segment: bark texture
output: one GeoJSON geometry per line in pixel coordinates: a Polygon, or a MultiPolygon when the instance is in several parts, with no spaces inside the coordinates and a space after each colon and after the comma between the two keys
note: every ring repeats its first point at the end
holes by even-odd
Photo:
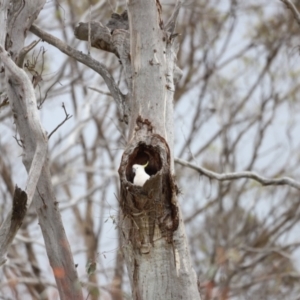
{"type": "MultiPolygon", "coordinates": [[[[2,62],[4,66],[7,92],[14,119],[20,138],[20,143],[23,149],[23,163],[28,173],[26,192],[28,200],[27,205],[30,205],[32,198],[37,212],[46,247],[48,258],[54,274],[60,296],[60,299],[83,299],[81,290],[68,241],[62,223],[55,196],[53,191],[47,158],[47,137],[44,130],[41,125],[35,96],[33,86],[29,78],[22,68],[24,57],[31,47],[24,47],[25,38],[28,30],[44,5],[45,1],[40,0],[33,0],[29,1],[1,1],[0,5],[1,9],[7,9],[1,11],[1,15],[5,15],[7,17],[1,20],[2,24],[1,28],[6,28],[6,34],[2,34],[0,43],[4,43],[3,38],[5,36],[5,51],[1,45],[0,49],[2,62]]],[[[19,219],[24,215],[24,209],[25,196],[23,192],[16,189],[12,213],[12,222],[17,215],[19,219]],[[17,198],[23,201],[15,201],[17,195],[22,196],[17,198]],[[15,208],[19,205],[19,210],[15,208]]]]}
{"type": "Polygon", "coordinates": [[[121,207],[124,213],[126,219],[132,220],[133,224],[136,223],[138,227],[133,226],[125,234],[134,246],[142,253],[149,253],[151,247],[158,238],[165,238],[167,242],[172,243],[173,232],[178,228],[178,223],[179,219],[176,198],[178,190],[170,172],[170,151],[165,139],[158,135],[152,133],[152,127],[149,121],[139,118],[137,121],[137,131],[134,138],[123,154],[122,164],[119,170],[121,181],[121,207]],[[144,164],[149,162],[146,172],[152,176],[143,187],[136,186],[132,184],[133,180],[132,165],[137,163],[144,164]],[[157,226],[160,231],[155,232],[157,226]]]}
{"type": "Polygon", "coordinates": [[[13,206],[11,212],[7,216],[0,229],[0,266],[6,262],[6,255],[8,248],[11,244],[15,235],[21,226],[25,215],[27,210],[27,193],[18,187],[16,186],[14,191],[13,202],[13,206]]]}
{"type": "Polygon", "coordinates": [[[178,190],[174,177],[173,144],[174,127],[173,118],[173,99],[175,88],[175,84],[181,76],[181,71],[176,65],[176,58],[177,46],[174,33],[175,25],[181,3],[178,2],[169,21],[164,26],[161,15],[161,6],[158,0],[128,0],[128,18],[126,11],[120,15],[114,14],[105,27],[100,22],[80,23],[75,30],[75,36],[82,40],[91,41],[92,46],[116,54],[124,69],[125,78],[128,88],[128,93],[125,98],[129,114],[129,130],[128,143],[123,155],[119,170],[121,186],[120,203],[122,213],[120,219],[120,233],[123,243],[122,248],[128,271],[134,299],[200,299],[196,276],[191,265],[187,241],[177,198],[178,190]],[[132,165],[137,164],[147,164],[146,171],[152,177],[141,187],[133,185],[133,178],[132,165]],[[127,17],[129,22],[127,26],[127,17]]]}
{"type": "Polygon", "coordinates": [[[173,115],[174,75],[178,71],[175,63],[176,55],[176,43],[172,36],[180,3],[176,7],[171,20],[164,26],[161,15],[161,6],[159,1],[134,1],[128,1],[130,37],[130,46],[132,89],[129,105],[131,110],[131,117],[129,123],[129,141],[123,155],[121,165],[119,170],[121,182],[121,204],[123,215],[121,221],[122,235],[124,244],[123,251],[130,277],[134,299],[200,299],[195,273],[192,268],[183,223],[178,206],[177,195],[178,191],[173,174],[173,134],[174,130],[173,115]],[[132,164],[145,164],[149,160],[148,172],[151,176],[142,188],[132,185],[132,164]]]}

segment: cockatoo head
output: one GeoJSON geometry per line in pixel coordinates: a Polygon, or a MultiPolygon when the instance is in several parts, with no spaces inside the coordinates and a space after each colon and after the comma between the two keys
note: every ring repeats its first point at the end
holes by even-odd
{"type": "Polygon", "coordinates": [[[149,162],[148,162],[144,165],[134,164],[132,167],[133,172],[136,173],[141,172],[145,172],[145,168],[148,166],[149,162]]]}
{"type": "Polygon", "coordinates": [[[132,167],[132,169],[135,174],[135,176],[133,182],[136,185],[143,186],[144,184],[150,177],[145,171],[145,169],[148,165],[149,162],[148,162],[144,165],[134,164],[132,167]]]}

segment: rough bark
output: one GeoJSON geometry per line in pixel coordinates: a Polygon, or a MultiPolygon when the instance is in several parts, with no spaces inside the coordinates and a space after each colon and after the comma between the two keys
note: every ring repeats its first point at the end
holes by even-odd
{"type": "Polygon", "coordinates": [[[14,193],[13,200],[13,206],[11,210],[2,224],[0,230],[0,266],[6,262],[6,255],[7,251],[13,240],[18,230],[21,226],[25,215],[27,210],[27,193],[18,187],[16,186],[14,193]]]}
{"type": "MultiPolygon", "coordinates": [[[[126,26],[127,12],[117,16],[114,14],[106,26],[95,22],[90,24],[90,38],[92,46],[114,53],[119,57],[125,72],[125,78],[128,86],[127,105],[130,112],[129,119],[129,133],[128,144],[124,152],[119,170],[121,185],[120,203],[122,211],[120,222],[121,237],[123,241],[123,252],[128,270],[134,299],[200,299],[196,277],[190,262],[190,256],[177,198],[178,191],[173,174],[173,133],[174,129],[173,118],[173,96],[175,88],[174,84],[180,76],[181,72],[175,63],[176,57],[176,47],[174,31],[176,19],[180,6],[180,2],[176,7],[170,21],[164,26],[160,16],[161,8],[159,1],[128,1],[129,26],[126,26]],[[149,161],[146,171],[152,176],[143,187],[133,185],[132,164],[144,164],[149,161]]],[[[82,40],[89,41],[89,23],[80,23],[75,30],[75,35],[82,40]]]]}
{"type": "MultiPolygon", "coordinates": [[[[173,174],[173,103],[176,43],[173,39],[172,32],[167,32],[160,17],[161,7],[158,1],[129,1],[128,5],[130,28],[130,45],[132,76],[132,93],[130,99],[131,116],[129,124],[129,142],[124,152],[119,170],[121,182],[121,195],[120,200],[123,213],[121,223],[123,242],[123,250],[131,282],[134,299],[200,299],[195,273],[192,268],[183,223],[178,206],[177,195],[178,191],[173,174]],[[148,161],[149,165],[146,170],[152,176],[142,188],[132,185],[133,174],[132,173],[132,164],[143,164],[148,161]]],[[[172,21],[176,18],[177,5],[172,21]]]]}
{"type": "MultiPolygon", "coordinates": [[[[94,59],[90,56],[82,53],[82,52],[75,49],[71,47],[65,43],[44,31],[32,24],[30,31],[45,41],[59,49],[63,53],[73,58],[89,67],[96,72],[102,77],[118,106],[121,117],[121,121],[128,123],[128,108],[125,102],[125,96],[121,92],[113,78],[106,67],[98,61],[94,59]]],[[[96,23],[100,26],[100,23],[96,23]]],[[[88,34],[86,31],[86,37],[88,34]]],[[[75,31],[76,34],[76,28],[75,31]]]]}
{"type": "Polygon", "coordinates": [[[112,18],[105,27],[100,22],[80,23],[75,30],[75,36],[81,40],[90,41],[92,46],[116,54],[123,66],[128,89],[128,93],[126,97],[129,114],[129,133],[128,144],[124,152],[119,170],[121,185],[120,203],[122,212],[120,220],[120,234],[123,241],[122,249],[128,270],[134,299],[200,299],[196,277],[191,265],[186,236],[177,198],[178,191],[174,177],[173,144],[173,97],[175,89],[175,85],[182,73],[175,63],[177,49],[174,31],[176,21],[181,3],[178,2],[172,16],[165,26],[161,18],[161,7],[159,1],[138,0],[130,0],[128,4],[128,14],[129,26],[127,26],[127,11],[120,15],[113,14],[112,18]],[[149,161],[146,171],[151,177],[142,188],[133,184],[132,164],[144,164],[149,161]]]}
{"type": "MultiPolygon", "coordinates": [[[[60,299],[83,299],[81,290],[69,245],[64,230],[51,182],[51,178],[47,158],[47,137],[40,123],[37,106],[32,83],[22,68],[23,61],[22,60],[31,47],[24,47],[24,41],[28,30],[44,5],[45,1],[13,1],[10,6],[7,4],[11,1],[1,1],[0,5],[1,9],[1,15],[5,15],[8,17],[1,20],[2,24],[1,28],[6,28],[6,33],[0,36],[5,38],[5,50],[1,46],[1,58],[4,65],[7,91],[11,108],[13,112],[14,119],[20,138],[20,142],[23,149],[23,163],[28,173],[26,192],[28,200],[26,204],[29,206],[32,198],[37,212],[46,247],[48,258],[54,274],[60,296],[60,299]]],[[[20,201],[15,201],[12,212],[12,221],[16,215],[16,205],[20,206],[20,201]]],[[[16,189],[15,196],[20,194],[22,199],[26,199],[23,192],[16,189]]],[[[19,220],[24,214],[24,209],[19,208],[22,214],[18,214],[19,220]]],[[[4,43],[3,38],[0,43],[4,43]]],[[[24,205],[25,201],[21,201],[24,205]]]]}

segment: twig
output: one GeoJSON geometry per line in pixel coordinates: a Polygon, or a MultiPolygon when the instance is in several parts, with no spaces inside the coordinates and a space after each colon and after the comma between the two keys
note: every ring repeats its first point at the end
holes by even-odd
{"type": "Polygon", "coordinates": [[[20,234],[18,234],[15,236],[15,240],[19,241],[26,244],[33,244],[38,245],[44,248],[45,248],[45,245],[41,242],[40,242],[34,238],[31,238],[33,239],[24,236],[20,234]]]}
{"type": "Polygon", "coordinates": [[[84,195],[79,196],[79,197],[68,200],[68,202],[66,203],[62,203],[59,207],[60,211],[63,211],[70,208],[75,206],[80,202],[86,199],[90,196],[92,195],[99,190],[100,190],[106,187],[108,182],[107,179],[110,176],[107,176],[107,177],[102,180],[104,180],[103,183],[100,184],[95,186],[87,191],[84,195]]]}
{"type": "Polygon", "coordinates": [[[297,22],[300,27],[300,14],[295,5],[289,0],[279,0],[282,2],[287,6],[287,8],[291,10],[293,14],[293,15],[297,22]]]}
{"type": "Polygon", "coordinates": [[[104,95],[112,97],[113,96],[109,93],[93,87],[88,87],[88,89],[92,90],[104,95]]]}
{"type": "Polygon", "coordinates": [[[25,47],[21,50],[17,60],[17,64],[21,69],[23,66],[24,60],[27,53],[35,47],[41,40],[42,39],[38,39],[40,40],[34,41],[27,46],[25,47]]]}
{"type": "Polygon", "coordinates": [[[39,111],[42,107],[42,106],[45,102],[48,96],[49,91],[51,90],[56,83],[60,83],[59,80],[58,78],[58,80],[52,83],[46,91],[43,99],[42,100],[40,96],[40,100],[41,99],[39,104],[38,107],[39,111]]]}
{"type": "Polygon", "coordinates": [[[211,179],[214,179],[219,181],[223,181],[236,180],[245,178],[252,179],[260,183],[265,186],[270,185],[287,185],[300,190],[300,183],[291,178],[287,177],[278,178],[276,179],[266,178],[259,175],[255,172],[245,171],[241,172],[229,173],[221,174],[213,172],[202,167],[196,166],[196,165],[175,157],[175,162],[183,166],[185,166],[197,171],[202,175],[204,175],[211,179]]]}
{"type": "Polygon", "coordinates": [[[89,8],[89,15],[88,30],[88,54],[90,57],[91,45],[91,5],[89,8]]]}
{"type": "Polygon", "coordinates": [[[71,115],[69,115],[66,110],[64,103],[62,103],[62,108],[64,109],[65,115],[65,119],[58,125],[57,126],[48,136],[48,141],[50,138],[53,134],[53,133],[57,131],[59,127],[60,127],[68,120],[73,116],[71,115]]]}
{"type": "Polygon", "coordinates": [[[82,63],[89,67],[95,71],[100,75],[101,75],[104,80],[114,99],[118,105],[122,119],[128,125],[129,109],[127,103],[125,102],[126,98],[121,92],[114,79],[106,67],[98,61],[94,59],[90,56],[86,55],[80,51],[78,51],[57,38],[49,34],[41,29],[35,25],[30,26],[30,31],[39,37],[43,40],[54,46],[62,52],[82,63]]]}
{"type": "Polygon", "coordinates": [[[24,65],[24,67],[28,69],[28,70],[32,75],[32,83],[34,88],[43,80],[42,75],[42,74],[44,70],[44,55],[46,52],[44,48],[45,47],[40,47],[40,49],[35,58],[34,53],[34,51],[32,55],[32,60],[27,60],[27,61],[24,65]],[[42,59],[41,69],[40,73],[35,70],[40,55],[41,53],[42,59]]]}
{"type": "Polygon", "coordinates": [[[18,145],[22,148],[24,148],[23,144],[21,140],[17,138],[17,135],[13,136],[13,137],[16,141],[18,145]]]}
{"type": "Polygon", "coordinates": [[[176,4],[173,12],[170,18],[167,22],[165,26],[165,30],[170,33],[170,35],[171,37],[175,29],[176,24],[179,12],[182,5],[182,1],[178,0],[176,4]]]}
{"type": "MultiPolygon", "coordinates": [[[[46,281],[40,278],[29,278],[28,276],[26,277],[18,277],[18,284],[35,285],[41,284],[41,283],[45,286],[50,287],[57,288],[57,285],[49,281],[46,281]]],[[[4,282],[1,282],[0,284],[0,288],[3,288],[7,286],[11,286],[12,284],[16,282],[16,280],[15,278],[11,278],[4,282]]],[[[3,299],[2,296],[1,298],[3,299]]]]}

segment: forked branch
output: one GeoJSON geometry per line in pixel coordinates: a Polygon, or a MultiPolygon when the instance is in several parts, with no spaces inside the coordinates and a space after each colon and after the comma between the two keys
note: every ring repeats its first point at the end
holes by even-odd
{"type": "Polygon", "coordinates": [[[293,14],[293,15],[297,22],[300,27],[300,14],[295,5],[289,0],[279,0],[282,2],[287,6],[287,8],[291,10],[293,14]]]}
{"type": "Polygon", "coordinates": [[[57,126],[48,136],[48,141],[50,138],[53,134],[55,132],[68,120],[73,116],[69,114],[68,114],[65,107],[64,103],[62,103],[62,107],[64,111],[65,115],[65,119],[59,124],[57,126]]]}
{"type": "MultiPolygon", "coordinates": [[[[13,207],[12,211],[8,215],[8,216],[2,224],[0,230],[0,265],[5,263],[6,259],[5,256],[6,252],[22,222],[27,209],[31,205],[47,152],[47,138],[42,128],[37,110],[36,100],[34,90],[31,82],[24,70],[19,68],[11,59],[9,55],[0,44],[0,58],[8,73],[9,80],[16,82],[21,85],[23,93],[24,104],[26,108],[27,117],[25,118],[30,132],[28,132],[36,142],[36,146],[28,177],[25,191],[23,191],[17,187],[14,194],[13,207]]],[[[24,156],[30,157],[31,153],[26,153],[25,149],[24,156]]]]}
{"type": "Polygon", "coordinates": [[[44,41],[52,45],[64,53],[89,67],[99,74],[104,80],[119,108],[122,119],[125,123],[128,123],[128,117],[129,115],[128,108],[125,102],[125,95],[122,94],[119,88],[114,79],[106,67],[98,61],[94,59],[90,56],[83,53],[71,47],[62,41],[46,32],[41,29],[35,25],[30,26],[30,31],[39,37],[44,41]]]}

